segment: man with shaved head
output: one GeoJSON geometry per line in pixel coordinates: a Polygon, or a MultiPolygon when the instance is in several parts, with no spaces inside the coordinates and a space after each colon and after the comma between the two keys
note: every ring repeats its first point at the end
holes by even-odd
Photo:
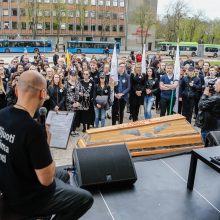
{"type": "Polygon", "coordinates": [[[0,111],[0,189],[3,193],[3,198],[8,207],[15,212],[19,213],[23,216],[32,217],[39,216],[56,215],[55,220],[68,220],[77,219],[83,215],[92,205],[93,199],[90,193],[84,190],[72,186],[55,177],[55,164],[52,158],[46,138],[42,126],[35,121],[33,117],[37,109],[42,106],[47,95],[46,86],[46,81],[40,73],[33,71],[26,71],[21,76],[18,81],[16,89],[16,94],[18,97],[17,103],[13,106],[8,107],[0,111]]]}

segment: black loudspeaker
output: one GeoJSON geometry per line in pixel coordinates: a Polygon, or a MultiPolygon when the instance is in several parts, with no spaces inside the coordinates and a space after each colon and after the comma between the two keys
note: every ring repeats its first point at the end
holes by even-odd
{"type": "Polygon", "coordinates": [[[206,137],[205,147],[206,145],[206,147],[211,146],[220,146],[220,131],[210,131],[206,137]]]}
{"type": "Polygon", "coordinates": [[[133,184],[137,179],[135,168],[128,150],[125,144],[120,145],[104,146],[96,147],[80,148],[74,149],[73,154],[73,164],[75,167],[75,174],[76,180],[79,186],[83,188],[91,186],[96,186],[124,184],[129,185],[133,184]]]}

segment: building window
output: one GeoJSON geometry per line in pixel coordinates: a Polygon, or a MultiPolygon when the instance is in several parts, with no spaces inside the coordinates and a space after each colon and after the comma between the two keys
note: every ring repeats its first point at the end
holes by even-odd
{"type": "Polygon", "coordinates": [[[99,12],[98,15],[98,19],[103,19],[104,15],[103,17],[103,12],[99,12]]]}
{"type": "Polygon", "coordinates": [[[96,5],[96,0],[91,0],[91,5],[96,5]]]}
{"type": "Polygon", "coordinates": [[[84,31],[88,31],[88,25],[84,25],[84,31]]]}
{"type": "Polygon", "coordinates": [[[48,17],[50,16],[50,11],[46,10],[45,9],[44,14],[47,18],[48,17]]]}
{"type": "Polygon", "coordinates": [[[3,0],[3,2],[8,2],[8,0],[3,0]]]}
{"type": "Polygon", "coordinates": [[[84,5],[88,5],[88,0],[84,0],[84,5]]]}
{"type": "Polygon", "coordinates": [[[96,31],[96,25],[91,25],[91,31],[96,31]]]}
{"type": "Polygon", "coordinates": [[[119,26],[119,31],[122,32],[124,32],[124,26],[122,25],[119,26]]]}
{"type": "Polygon", "coordinates": [[[96,12],[95,11],[91,11],[90,14],[91,19],[92,18],[96,18],[96,12]]]}
{"type": "Polygon", "coordinates": [[[25,9],[21,8],[20,11],[20,16],[25,16],[26,14],[25,9]]]}
{"type": "Polygon", "coordinates": [[[10,15],[14,16],[17,16],[17,9],[12,9],[12,14],[10,15]]]}
{"type": "Polygon", "coordinates": [[[99,6],[103,6],[104,5],[104,1],[102,0],[98,0],[98,4],[99,6]]]}
{"type": "Polygon", "coordinates": [[[61,31],[62,30],[66,30],[66,24],[64,23],[63,22],[60,26],[61,31]]]}
{"type": "Polygon", "coordinates": [[[125,7],[125,3],[124,0],[119,0],[120,2],[120,7],[125,7]]]}
{"type": "Polygon", "coordinates": [[[42,10],[38,10],[38,16],[43,16],[43,11],[42,10]]]}
{"type": "Polygon", "coordinates": [[[61,11],[61,16],[64,17],[66,16],[66,12],[65,11],[61,11]]]}
{"type": "Polygon", "coordinates": [[[124,18],[124,13],[119,13],[119,19],[123,20],[124,18]]]}
{"type": "Polygon", "coordinates": [[[68,17],[74,17],[74,11],[69,11],[68,13],[68,17]]]}
{"type": "Polygon", "coordinates": [[[118,0],[113,0],[113,6],[116,7],[118,6],[118,0]]]}
{"type": "Polygon", "coordinates": [[[3,16],[8,16],[9,14],[9,10],[7,9],[3,9],[3,16]]]}
{"type": "Polygon", "coordinates": [[[53,16],[56,17],[56,11],[53,11],[53,16]]]}
{"type": "Polygon", "coordinates": [[[50,30],[50,22],[45,22],[45,30],[50,30]]]}
{"type": "Polygon", "coordinates": [[[73,24],[69,24],[69,28],[68,29],[72,31],[74,27],[73,24]]]}
{"type": "Polygon", "coordinates": [[[9,29],[9,21],[5,21],[4,24],[4,29],[9,29]]]}
{"type": "Polygon", "coordinates": [[[113,13],[112,16],[113,19],[117,19],[117,15],[118,17],[117,13],[113,13]]]}
{"type": "Polygon", "coordinates": [[[106,0],[106,6],[111,6],[111,1],[110,0],[106,0]]]}
{"type": "Polygon", "coordinates": [[[108,32],[110,32],[110,26],[108,25],[105,26],[105,31],[108,32]]]}
{"type": "Polygon", "coordinates": [[[80,13],[77,9],[76,13],[76,17],[80,17],[80,13]]]}
{"type": "Polygon", "coordinates": [[[113,25],[112,27],[112,31],[115,32],[117,32],[117,25],[113,25]]]}
{"type": "Polygon", "coordinates": [[[98,25],[98,31],[102,31],[103,30],[103,26],[102,25],[98,25]]]}
{"type": "Polygon", "coordinates": [[[76,27],[76,31],[80,31],[81,30],[81,26],[77,24],[76,27]]]}
{"type": "Polygon", "coordinates": [[[111,12],[106,12],[105,14],[105,18],[110,19],[111,17],[111,12]]]}
{"type": "Polygon", "coordinates": [[[21,22],[21,28],[22,30],[26,30],[26,22],[21,22]]]}
{"type": "Polygon", "coordinates": [[[74,2],[74,0],[68,0],[68,2],[69,4],[73,4],[74,2]]]}
{"type": "Polygon", "coordinates": [[[16,22],[12,22],[12,29],[17,29],[18,27],[18,23],[16,22]]]}
{"type": "Polygon", "coordinates": [[[105,42],[107,42],[108,38],[107,40],[107,37],[100,37],[100,41],[105,42]]]}
{"type": "Polygon", "coordinates": [[[50,0],[44,0],[45,3],[50,3],[50,0]]]}
{"type": "Polygon", "coordinates": [[[58,30],[58,24],[57,23],[53,23],[53,30],[58,30]]]}
{"type": "Polygon", "coordinates": [[[42,23],[38,23],[37,26],[37,30],[42,30],[43,28],[43,24],[42,23]]]}
{"type": "Polygon", "coordinates": [[[88,18],[89,16],[89,12],[87,11],[85,11],[85,18],[88,18]]]}

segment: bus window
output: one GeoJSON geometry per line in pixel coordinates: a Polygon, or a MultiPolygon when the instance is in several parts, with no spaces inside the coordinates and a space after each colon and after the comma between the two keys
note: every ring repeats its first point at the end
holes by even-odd
{"type": "Polygon", "coordinates": [[[51,42],[49,41],[45,41],[45,47],[51,47],[51,42]]]}
{"type": "Polygon", "coordinates": [[[36,41],[36,47],[44,47],[44,43],[40,41],[36,41]]]}
{"type": "Polygon", "coordinates": [[[17,43],[17,47],[24,47],[24,42],[22,41],[18,41],[17,43]]]}
{"type": "Polygon", "coordinates": [[[164,51],[168,50],[167,49],[167,46],[165,45],[161,45],[161,49],[159,50],[164,51]]]}
{"type": "Polygon", "coordinates": [[[218,48],[208,47],[206,47],[205,50],[205,52],[218,52],[218,48]]]}

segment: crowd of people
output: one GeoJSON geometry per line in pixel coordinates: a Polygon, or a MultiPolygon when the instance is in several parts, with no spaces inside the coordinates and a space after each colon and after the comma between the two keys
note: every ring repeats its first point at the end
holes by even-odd
{"type": "Polygon", "coordinates": [[[181,68],[181,77],[179,81],[174,80],[174,68],[173,64],[163,62],[159,54],[155,55],[150,61],[146,60],[147,64],[146,74],[143,73],[141,66],[142,56],[140,52],[135,55],[133,50],[128,57],[122,57],[118,65],[118,82],[115,82],[110,75],[111,67],[111,56],[105,55],[93,56],[89,58],[84,54],[78,55],[74,54],[70,54],[70,65],[66,64],[66,54],[60,55],[56,52],[53,56],[53,65],[50,64],[44,54],[39,53],[35,54],[34,59],[30,61],[29,56],[26,52],[19,57],[14,57],[7,67],[4,63],[4,59],[0,59],[0,109],[6,106],[15,104],[17,100],[15,92],[16,83],[23,72],[29,70],[36,70],[46,78],[47,82],[47,99],[44,104],[47,110],[62,111],[70,111],[75,112],[75,117],[71,132],[72,135],[78,135],[76,128],[82,124],[84,132],[91,127],[104,127],[106,118],[112,119],[112,125],[123,123],[125,108],[127,104],[127,110],[130,114],[129,120],[137,121],[139,117],[140,107],[142,104],[144,108],[144,118],[149,119],[158,114],[162,116],[168,115],[173,113],[173,109],[176,99],[176,88],[179,87],[179,107],[178,112],[186,117],[190,124],[192,120],[192,117],[197,118],[199,111],[199,101],[206,86],[210,88],[210,94],[214,93],[214,85],[220,74],[220,67],[211,65],[203,60],[194,62],[190,55],[185,61],[180,60],[181,68]]]}

